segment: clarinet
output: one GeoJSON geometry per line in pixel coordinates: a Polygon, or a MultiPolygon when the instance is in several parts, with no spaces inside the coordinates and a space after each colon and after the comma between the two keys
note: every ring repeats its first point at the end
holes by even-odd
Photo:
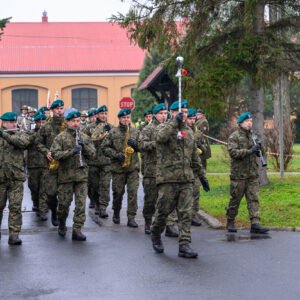
{"type": "MultiPolygon", "coordinates": [[[[262,167],[266,167],[267,165],[267,163],[264,158],[262,152],[260,148],[259,152],[259,156],[261,163],[262,167]]],[[[253,133],[252,131],[252,138],[254,145],[257,145],[256,137],[253,133]]]]}
{"type": "MultiPolygon", "coordinates": [[[[76,146],[80,146],[79,145],[80,136],[79,129],[76,129],[76,146]]],[[[81,169],[83,167],[82,152],[81,150],[79,153],[79,159],[81,169]]]]}

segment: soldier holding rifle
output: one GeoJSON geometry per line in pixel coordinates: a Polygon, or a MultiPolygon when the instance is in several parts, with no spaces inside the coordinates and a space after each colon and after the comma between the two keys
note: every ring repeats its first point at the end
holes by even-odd
{"type": "Polygon", "coordinates": [[[246,196],[248,210],[251,223],[251,233],[256,233],[263,234],[267,233],[270,229],[260,226],[260,217],[258,196],[259,186],[259,166],[256,159],[262,155],[261,143],[253,141],[252,124],[252,116],[248,111],[239,116],[237,121],[239,128],[230,135],[228,142],[228,150],[231,158],[230,191],[231,197],[227,209],[227,228],[228,232],[236,232],[235,223],[235,219],[238,213],[240,202],[244,195],[246,196]]]}

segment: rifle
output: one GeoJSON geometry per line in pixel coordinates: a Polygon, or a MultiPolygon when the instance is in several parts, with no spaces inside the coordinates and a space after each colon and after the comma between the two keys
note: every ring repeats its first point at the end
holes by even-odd
{"type": "MultiPolygon", "coordinates": [[[[261,163],[262,167],[266,167],[267,165],[267,163],[264,158],[262,152],[260,148],[259,150],[259,156],[261,163]]],[[[253,131],[252,134],[252,138],[254,145],[257,145],[258,144],[257,141],[256,135],[254,135],[253,131]]]]}

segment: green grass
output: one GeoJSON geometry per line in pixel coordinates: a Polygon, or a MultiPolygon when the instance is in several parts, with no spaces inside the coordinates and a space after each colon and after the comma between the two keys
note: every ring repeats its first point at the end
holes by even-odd
{"type": "MultiPolygon", "coordinates": [[[[208,161],[207,166],[208,164],[207,171],[210,172],[223,173],[230,172],[230,159],[227,150],[226,146],[216,145],[211,145],[212,155],[212,156],[208,161]]],[[[289,164],[287,172],[300,172],[300,144],[295,144],[294,147],[294,153],[292,154],[296,155],[289,164]]],[[[268,158],[268,171],[273,172],[279,170],[275,170],[274,166],[273,166],[271,158],[268,158]]]]}
{"type": "MultiPolygon", "coordinates": [[[[267,226],[295,226],[300,227],[300,175],[286,175],[284,179],[280,179],[279,175],[270,175],[269,178],[271,182],[269,185],[261,187],[259,194],[260,207],[261,213],[261,223],[267,226]]],[[[201,188],[201,198],[200,205],[203,210],[216,217],[225,225],[226,221],[225,209],[229,200],[229,176],[225,175],[208,175],[208,179],[210,183],[211,189],[210,193],[205,193],[201,188]]],[[[247,210],[245,198],[242,198],[238,216],[236,220],[239,226],[249,226],[248,212],[247,210]]]]}

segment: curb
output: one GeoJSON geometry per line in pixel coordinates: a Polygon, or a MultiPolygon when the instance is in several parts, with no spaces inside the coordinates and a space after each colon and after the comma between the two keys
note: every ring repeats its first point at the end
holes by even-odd
{"type": "MultiPolygon", "coordinates": [[[[219,220],[200,209],[198,212],[198,213],[200,216],[209,226],[210,227],[214,229],[225,229],[225,228],[219,220]]],[[[300,232],[300,227],[292,227],[286,226],[284,227],[269,227],[270,231],[285,232],[300,232]]],[[[248,228],[246,228],[242,227],[244,228],[236,228],[240,230],[246,229],[250,229],[248,228]]]]}
{"type": "Polygon", "coordinates": [[[200,209],[198,212],[199,215],[211,228],[216,229],[222,229],[224,228],[220,221],[208,214],[202,210],[200,209]]]}

